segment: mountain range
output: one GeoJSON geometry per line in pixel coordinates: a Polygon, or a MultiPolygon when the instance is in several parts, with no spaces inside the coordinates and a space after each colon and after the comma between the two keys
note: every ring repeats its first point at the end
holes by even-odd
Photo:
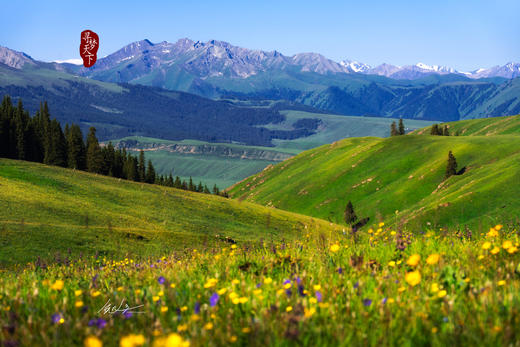
{"type": "Polygon", "coordinates": [[[419,63],[414,65],[398,66],[385,63],[374,67],[357,61],[347,60],[336,62],[317,53],[301,53],[290,56],[286,56],[276,51],[269,52],[258,50],[252,50],[235,46],[223,41],[211,40],[207,42],[193,41],[185,37],[173,44],[165,41],[155,44],[147,40],[135,42],[102,59],[93,69],[82,69],[81,74],[86,75],[94,75],[112,69],[123,62],[141,58],[148,63],[151,69],[161,66],[170,66],[182,63],[184,69],[202,78],[225,76],[241,78],[246,78],[271,69],[285,69],[296,66],[301,72],[313,72],[321,74],[334,73],[360,73],[370,75],[378,75],[396,79],[403,79],[412,80],[434,74],[440,75],[453,74],[459,75],[474,79],[494,77],[513,78],[520,76],[520,63],[511,62],[504,65],[485,69],[481,68],[470,72],[462,72],[449,67],[419,63]]]}
{"type": "Polygon", "coordinates": [[[469,72],[460,72],[450,68],[420,64],[402,67],[386,64],[374,67],[354,61],[347,60],[336,62],[316,53],[304,53],[286,56],[277,51],[252,50],[232,45],[226,42],[214,40],[206,42],[195,41],[185,38],[174,43],[162,42],[154,44],[148,40],[134,42],[101,59],[90,69],[68,63],[47,63],[36,61],[26,54],[0,47],[0,64],[6,65],[14,70],[43,69],[57,71],[88,80],[96,80],[110,83],[148,86],[173,91],[182,91],[217,100],[255,104],[268,100],[286,101],[332,114],[356,116],[373,116],[443,121],[520,114],[520,63],[510,63],[503,66],[469,72]]]}

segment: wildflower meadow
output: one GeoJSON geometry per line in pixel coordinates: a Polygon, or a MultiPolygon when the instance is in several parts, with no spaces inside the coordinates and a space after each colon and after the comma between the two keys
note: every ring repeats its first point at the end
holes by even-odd
{"type": "Polygon", "coordinates": [[[192,248],[155,258],[139,259],[108,259],[100,257],[65,259],[49,264],[37,262],[0,272],[0,338],[4,346],[59,346],[82,345],[89,347],[112,346],[213,346],[254,345],[258,346],[321,345],[347,346],[354,345],[518,345],[520,272],[519,235],[512,226],[497,225],[480,235],[469,231],[431,230],[421,233],[398,232],[380,222],[367,231],[352,233],[339,230],[334,233],[307,232],[300,240],[287,242],[223,243],[222,247],[192,248]]]}

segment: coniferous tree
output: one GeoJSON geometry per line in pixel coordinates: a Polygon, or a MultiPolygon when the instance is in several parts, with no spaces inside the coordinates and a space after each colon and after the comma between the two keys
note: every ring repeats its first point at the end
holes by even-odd
{"type": "Polygon", "coordinates": [[[174,184],[174,187],[178,189],[182,189],[182,183],[179,176],[176,176],[174,184]]]}
{"type": "Polygon", "coordinates": [[[199,181],[199,183],[196,189],[197,192],[203,192],[203,186],[201,181],[199,181]]]}
{"type": "Polygon", "coordinates": [[[15,127],[16,141],[14,144],[16,148],[16,158],[22,160],[26,160],[27,139],[28,140],[26,135],[29,118],[28,114],[24,111],[22,101],[23,100],[19,99],[18,104],[16,108],[14,121],[15,127]]]}
{"type": "Polygon", "coordinates": [[[11,134],[10,120],[13,108],[10,97],[7,95],[5,95],[2,101],[2,105],[0,107],[0,157],[10,157],[11,150],[10,145],[10,132],[11,134]]]}
{"type": "Polygon", "coordinates": [[[89,133],[87,137],[86,152],[86,161],[87,171],[94,173],[101,173],[103,169],[103,157],[96,134],[96,130],[93,126],[89,129],[89,133]]]}
{"type": "Polygon", "coordinates": [[[114,167],[115,155],[115,151],[114,147],[110,141],[107,145],[102,148],[103,162],[103,167],[102,174],[107,175],[114,177],[114,167]]]}
{"type": "Polygon", "coordinates": [[[204,190],[202,191],[206,194],[211,194],[211,193],[208,187],[206,186],[208,185],[204,185],[204,190]]]}
{"type": "Polygon", "coordinates": [[[53,165],[65,167],[67,166],[67,144],[63,132],[59,123],[55,118],[50,123],[47,132],[47,146],[44,159],[44,163],[49,165],[53,165]]]}
{"type": "Polygon", "coordinates": [[[86,166],[86,150],[83,138],[83,135],[79,126],[74,124],[73,123],[69,129],[67,140],[68,154],[68,167],[79,170],[85,170],[86,166]]]}
{"type": "Polygon", "coordinates": [[[215,195],[219,195],[219,189],[215,183],[213,189],[213,194],[215,195]]]}
{"type": "Polygon", "coordinates": [[[167,181],[166,185],[170,187],[174,187],[174,182],[173,178],[172,173],[170,173],[168,178],[167,181]]]}
{"type": "Polygon", "coordinates": [[[354,224],[357,220],[358,219],[355,212],[351,201],[349,201],[346,206],[344,213],[344,219],[347,224],[350,225],[354,224]]]}
{"type": "Polygon", "coordinates": [[[193,183],[193,182],[191,175],[189,181],[188,186],[188,190],[191,191],[195,191],[195,187],[193,183]]]}
{"type": "Polygon", "coordinates": [[[391,124],[390,131],[390,136],[397,136],[398,134],[398,132],[397,127],[395,122],[394,120],[391,124]]]}
{"type": "Polygon", "coordinates": [[[449,130],[447,125],[445,125],[443,129],[443,136],[450,136],[449,130]]]}
{"type": "Polygon", "coordinates": [[[457,174],[457,164],[456,159],[452,152],[453,151],[449,151],[448,157],[448,161],[446,170],[445,179],[447,179],[452,176],[457,174]]]}
{"type": "Polygon", "coordinates": [[[141,182],[144,182],[146,178],[146,164],[145,160],[144,151],[141,149],[139,154],[138,171],[139,178],[141,182]]]}
{"type": "Polygon", "coordinates": [[[148,183],[152,184],[155,182],[156,178],[156,173],[152,163],[151,160],[148,160],[148,166],[146,171],[145,182],[148,183]]]}
{"type": "Polygon", "coordinates": [[[431,127],[431,129],[430,134],[433,135],[439,135],[439,129],[438,124],[433,124],[431,127]]]}
{"type": "Polygon", "coordinates": [[[398,130],[398,134],[401,135],[405,135],[405,128],[402,118],[400,118],[399,121],[398,130]]]}

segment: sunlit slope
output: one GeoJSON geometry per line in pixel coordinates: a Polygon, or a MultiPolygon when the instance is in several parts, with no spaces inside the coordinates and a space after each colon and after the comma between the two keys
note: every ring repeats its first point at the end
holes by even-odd
{"type": "Polygon", "coordinates": [[[370,217],[371,221],[381,220],[406,224],[411,228],[420,229],[428,223],[439,226],[479,226],[481,222],[490,223],[516,221],[520,211],[520,138],[514,135],[457,137],[431,136],[413,136],[409,135],[389,138],[351,138],[310,150],[247,179],[232,187],[230,193],[232,197],[326,219],[341,223],[346,203],[351,200],[359,217],[370,217]],[[443,181],[450,149],[454,153],[460,168],[466,167],[465,173],[443,181]]]}
{"type": "MultiPolygon", "coordinates": [[[[457,134],[461,136],[480,136],[503,135],[520,135],[520,115],[510,116],[466,120],[461,121],[442,123],[443,125],[448,124],[450,135],[454,135],[457,134]]],[[[412,134],[425,135],[429,135],[431,130],[430,126],[413,131],[412,134]]]]}
{"type": "Polygon", "coordinates": [[[300,235],[305,228],[327,232],[334,228],[330,223],[291,213],[219,197],[115,179],[72,170],[19,161],[0,159],[0,241],[2,248],[0,255],[0,264],[32,260],[39,256],[46,258],[60,251],[62,258],[70,252],[76,255],[80,253],[122,256],[129,253],[133,256],[159,255],[189,247],[200,247],[220,242],[216,236],[233,238],[239,242],[253,241],[261,239],[270,240],[290,239],[300,235]]]}

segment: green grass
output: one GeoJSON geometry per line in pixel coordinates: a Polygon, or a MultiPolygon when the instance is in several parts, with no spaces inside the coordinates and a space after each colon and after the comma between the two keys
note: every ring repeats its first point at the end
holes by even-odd
{"type": "MultiPolygon", "coordinates": [[[[441,123],[444,125],[448,125],[451,136],[457,133],[461,136],[480,136],[503,135],[520,135],[520,115],[508,116],[500,117],[465,120],[454,122],[441,123]]],[[[430,126],[416,130],[412,133],[420,135],[429,135],[431,130],[430,126]]]]}
{"type": "Polygon", "coordinates": [[[502,228],[493,235],[430,231],[422,235],[396,233],[389,228],[375,225],[375,233],[360,232],[356,235],[307,232],[294,242],[267,244],[252,248],[248,246],[191,249],[164,257],[153,257],[145,262],[130,258],[116,260],[88,257],[70,262],[62,260],[43,268],[33,263],[14,271],[0,272],[0,339],[7,345],[38,346],[147,346],[160,347],[181,346],[172,342],[183,340],[182,346],[284,346],[513,346],[518,343],[518,311],[520,306],[519,239],[517,230],[502,228]],[[130,317],[109,313],[111,308],[124,310],[126,306],[136,308],[130,317]],[[403,250],[395,248],[403,239],[407,241],[403,250]],[[108,312],[101,309],[108,303],[108,312]]]}
{"type": "MultiPolygon", "coordinates": [[[[147,158],[151,160],[160,174],[168,174],[173,171],[173,174],[187,180],[191,176],[195,182],[201,181],[211,187],[215,184],[222,189],[230,186],[248,177],[261,171],[266,167],[277,163],[303,151],[348,137],[359,136],[373,136],[384,137],[388,135],[391,122],[396,120],[386,118],[341,116],[311,113],[300,111],[281,111],[286,117],[285,121],[279,124],[271,124],[264,127],[280,130],[293,130],[292,125],[298,120],[304,118],[318,118],[322,122],[316,134],[306,137],[293,140],[273,140],[275,147],[247,146],[239,144],[211,143],[194,140],[172,141],[136,136],[113,140],[113,143],[131,140],[137,141],[136,148],[145,148],[147,158]],[[185,146],[192,146],[196,149],[203,147],[212,147],[211,152],[207,151],[203,154],[186,152],[181,153],[172,151],[170,147],[174,145],[185,146]],[[237,158],[237,153],[245,154],[237,158]]],[[[409,130],[423,127],[432,123],[427,121],[405,120],[405,124],[409,130]]]]}
{"type": "Polygon", "coordinates": [[[0,255],[0,266],[34,260],[39,256],[45,259],[53,258],[58,251],[63,257],[69,253],[74,256],[99,253],[111,257],[130,255],[136,257],[165,254],[190,246],[215,243],[217,234],[223,237],[230,237],[240,242],[297,237],[305,227],[318,226],[327,229],[334,228],[329,223],[296,214],[214,196],[152,185],[136,183],[67,169],[26,162],[0,159],[0,240],[2,248],[0,255]]]}
{"type": "Polygon", "coordinates": [[[462,227],[466,225],[477,227],[483,223],[493,223],[498,220],[517,223],[520,212],[520,187],[518,183],[520,175],[520,162],[519,137],[515,135],[455,137],[409,135],[389,138],[350,138],[305,152],[239,183],[230,189],[230,195],[235,198],[326,219],[338,223],[342,223],[345,204],[351,200],[359,218],[370,217],[371,221],[377,220],[408,225],[412,229],[421,230],[430,225],[437,226],[462,227]],[[452,149],[460,168],[466,167],[466,173],[444,180],[448,154],[452,149]]]}

